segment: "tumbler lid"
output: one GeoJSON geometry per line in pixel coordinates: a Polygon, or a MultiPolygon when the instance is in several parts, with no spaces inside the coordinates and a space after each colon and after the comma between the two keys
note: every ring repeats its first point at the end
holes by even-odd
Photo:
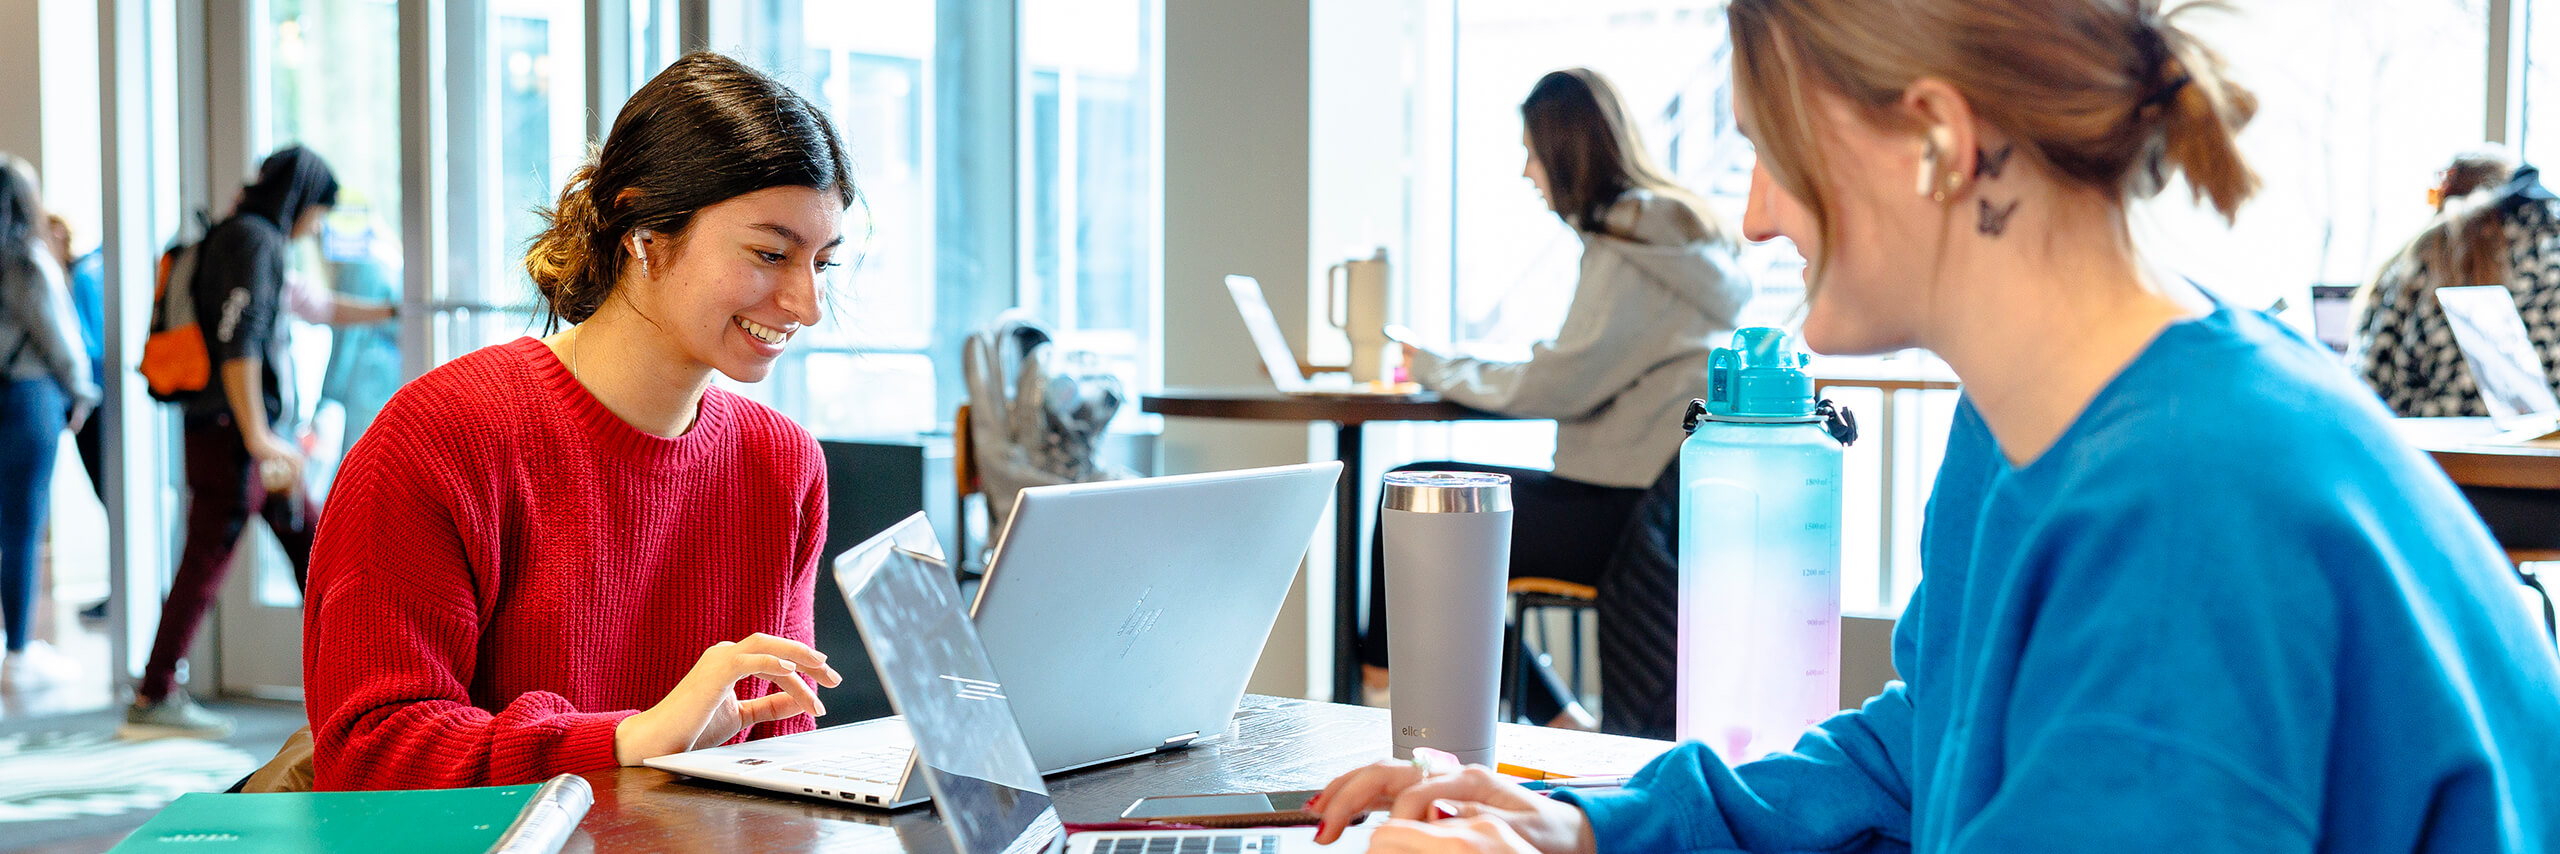
{"type": "Polygon", "coordinates": [[[1384,480],[1383,508],[1391,510],[1428,513],[1468,513],[1507,512],[1512,510],[1509,475],[1491,473],[1435,471],[1404,471],[1387,473],[1384,480]]]}

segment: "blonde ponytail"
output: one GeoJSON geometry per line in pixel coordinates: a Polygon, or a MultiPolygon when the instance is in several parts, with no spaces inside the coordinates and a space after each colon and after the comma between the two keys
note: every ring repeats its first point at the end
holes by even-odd
{"type": "MultiPolygon", "coordinates": [[[[2183,173],[2196,201],[2209,200],[2227,222],[2235,219],[2238,208],[2255,193],[2260,181],[2239,152],[2236,136],[2253,117],[2258,104],[2253,93],[2226,78],[2224,62],[2219,55],[2163,17],[2139,24],[2153,29],[2163,48],[2155,98],[2160,105],[2159,144],[2150,169],[2153,193],[2164,183],[2170,166],[2183,173]]],[[[2171,18],[2207,4],[2192,4],[2169,13],[2171,18]]]]}

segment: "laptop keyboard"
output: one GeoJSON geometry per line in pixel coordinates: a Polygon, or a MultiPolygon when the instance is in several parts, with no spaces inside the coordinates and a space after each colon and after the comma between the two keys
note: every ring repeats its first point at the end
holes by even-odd
{"type": "Polygon", "coordinates": [[[852,780],[893,784],[899,780],[912,754],[912,749],[905,747],[876,747],[788,766],[787,770],[797,771],[852,780]]]}
{"type": "Polygon", "coordinates": [[[1124,836],[1097,840],[1090,854],[1241,854],[1247,850],[1260,854],[1276,854],[1280,847],[1277,835],[1249,834],[1231,834],[1212,836],[1124,836]]]}

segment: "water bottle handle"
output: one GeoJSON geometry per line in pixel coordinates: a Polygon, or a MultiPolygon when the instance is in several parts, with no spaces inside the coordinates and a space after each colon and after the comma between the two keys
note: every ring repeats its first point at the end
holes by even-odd
{"type": "MultiPolygon", "coordinates": [[[[1858,427],[1854,415],[1847,407],[1839,405],[1826,398],[1819,401],[1815,412],[1827,433],[1844,446],[1852,445],[1858,436],[1858,427]]],[[[1692,435],[1703,420],[1708,410],[1706,401],[1692,398],[1687,407],[1682,420],[1683,433],[1692,435]]]]}
{"type": "Polygon", "coordinates": [[[1826,398],[1819,401],[1816,408],[1816,414],[1821,417],[1824,428],[1831,436],[1845,447],[1853,444],[1858,435],[1857,422],[1853,414],[1847,407],[1839,405],[1826,398]]]}

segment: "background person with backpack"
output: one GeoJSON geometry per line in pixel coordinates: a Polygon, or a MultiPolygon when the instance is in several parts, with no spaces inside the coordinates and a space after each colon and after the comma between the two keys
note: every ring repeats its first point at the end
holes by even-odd
{"type": "MultiPolygon", "coordinates": [[[[210,368],[200,390],[174,395],[153,375],[155,396],[179,398],[185,414],[185,475],[189,492],[185,541],[146,669],[118,734],[132,739],[173,735],[219,737],[232,729],[228,718],[197,706],[175,684],[176,670],[231,563],[238,538],[252,512],[264,517],[302,578],[306,571],[316,510],[301,487],[304,456],[281,425],[290,408],[276,364],[287,357],[280,328],[289,242],[315,234],[337,198],[339,186],[321,157],[297,145],[269,155],[230,216],[214,226],[194,249],[173,251],[166,291],[183,289],[188,311],[167,312],[178,294],[164,293],[164,315],[193,315],[210,368]]],[[[370,323],[393,317],[393,305],[338,302],[330,323],[370,323]]],[[[146,347],[146,376],[152,375],[153,354],[146,347]]]]}
{"type": "Polygon", "coordinates": [[[99,399],[61,268],[43,242],[43,214],[35,176],[26,162],[0,153],[0,448],[8,449],[0,455],[0,614],[5,614],[6,655],[0,658],[0,688],[30,688],[57,682],[71,674],[68,660],[30,636],[37,584],[36,548],[48,505],[53,467],[65,425],[76,431],[99,399]]]}

